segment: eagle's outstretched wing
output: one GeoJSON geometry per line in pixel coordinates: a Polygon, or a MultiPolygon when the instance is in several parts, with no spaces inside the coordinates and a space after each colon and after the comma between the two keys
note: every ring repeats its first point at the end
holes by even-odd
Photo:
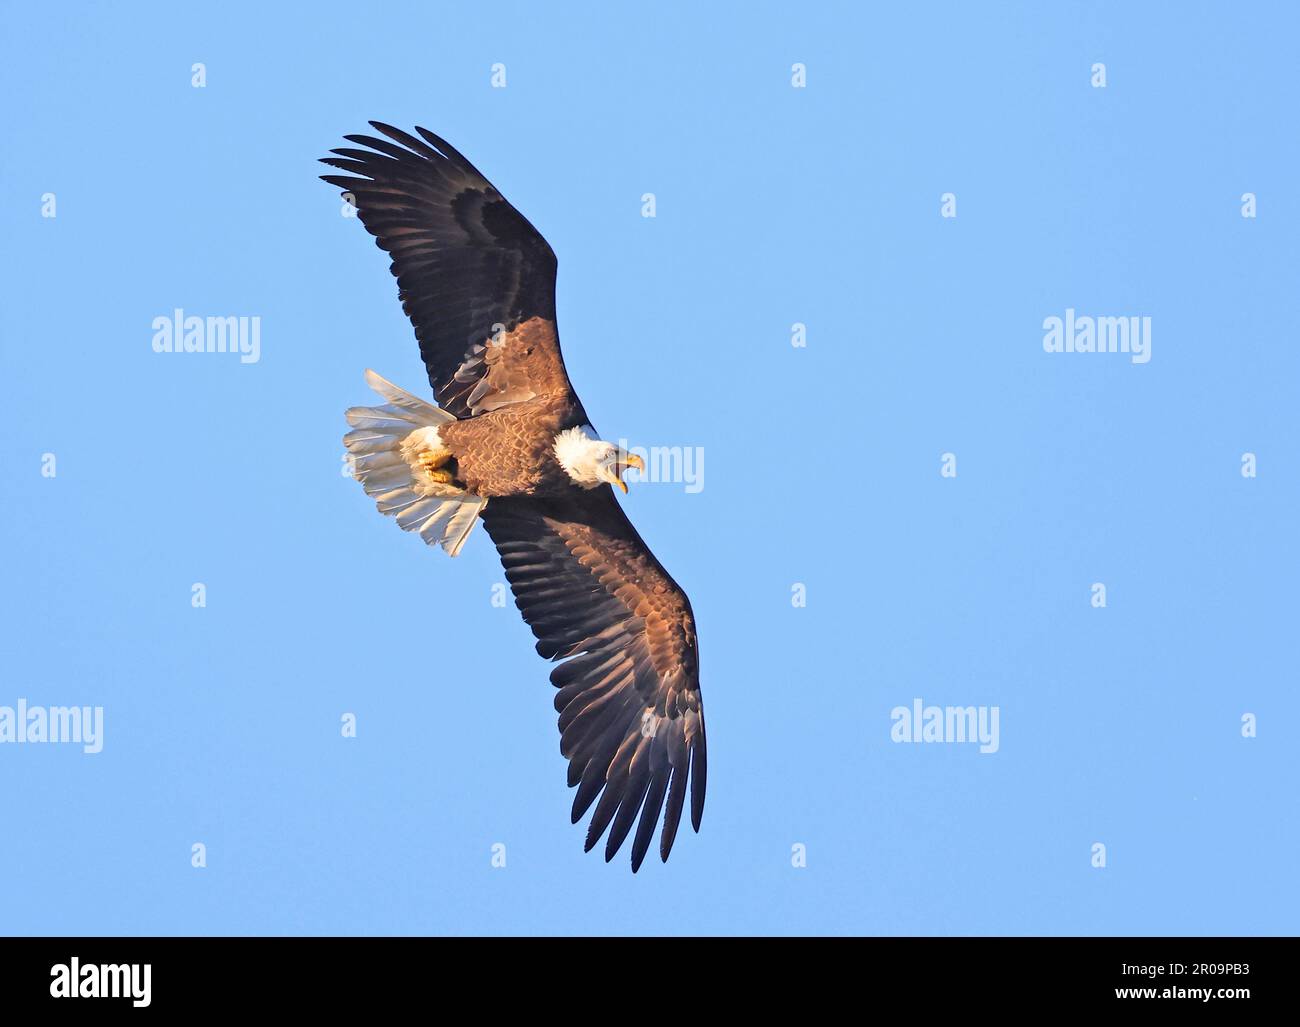
{"type": "Polygon", "coordinates": [[[517,603],[538,640],[537,651],[546,658],[564,661],[552,670],[563,755],[570,761],[568,783],[578,788],[571,816],[575,824],[600,796],[588,830],[585,849],[590,850],[609,826],[605,858],[611,860],[640,814],[632,847],[632,869],[639,868],[663,809],[660,855],[666,860],[674,841],[689,786],[692,824],[698,832],[704,805],[706,777],[706,735],[699,689],[696,633],[689,600],[646,547],[608,487],[560,498],[495,498],[483,509],[483,521],[500,554],[517,603]]]}
{"type": "Polygon", "coordinates": [[[353,134],[344,138],[368,149],[340,148],[322,162],[358,177],[323,175],[325,181],[342,189],[379,246],[390,254],[404,310],[412,322],[439,406],[460,418],[543,395],[576,408],[579,420],[585,420],[564,370],[555,323],[556,256],[544,238],[457,150],[428,130],[417,128],[418,137],[373,120],[370,124],[388,139],[353,134]],[[526,360],[537,346],[546,348],[545,359],[526,360]]]}

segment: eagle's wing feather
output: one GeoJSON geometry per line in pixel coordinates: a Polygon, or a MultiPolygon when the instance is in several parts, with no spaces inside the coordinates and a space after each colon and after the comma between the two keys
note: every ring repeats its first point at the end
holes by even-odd
{"type": "Polygon", "coordinates": [[[340,148],[322,162],[357,177],[320,176],[348,196],[365,228],[392,257],[391,271],[397,278],[401,302],[415,329],[421,354],[440,406],[460,418],[543,395],[573,406],[585,421],[564,370],[555,323],[556,256],[544,238],[457,150],[429,131],[417,127],[418,137],[378,122],[370,122],[387,139],[361,135],[346,136],[349,141],[369,149],[340,148]]]}
{"type": "Polygon", "coordinates": [[[597,802],[585,843],[589,851],[609,827],[605,858],[611,859],[636,823],[631,866],[639,868],[663,810],[660,856],[667,860],[689,791],[692,825],[698,831],[703,810],[706,775],[706,739],[698,677],[698,653],[693,617],[688,599],[647,548],[607,486],[593,491],[559,498],[496,497],[483,509],[483,523],[498,549],[517,604],[538,640],[538,653],[561,662],[553,671],[562,753],[569,761],[569,785],[577,787],[572,816],[575,823],[597,802]]]}

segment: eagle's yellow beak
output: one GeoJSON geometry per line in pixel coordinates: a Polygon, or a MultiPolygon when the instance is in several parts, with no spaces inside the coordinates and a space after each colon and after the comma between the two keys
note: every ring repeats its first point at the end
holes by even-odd
{"type": "Polygon", "coordinates": [[[643,459],[636,453],[625,452],[621,454],[617,465],[619,469],[614,482],[626,496],[628,488],[621,475],[627,468],[632,467],[644,472],[645,466],[643,459]]]}

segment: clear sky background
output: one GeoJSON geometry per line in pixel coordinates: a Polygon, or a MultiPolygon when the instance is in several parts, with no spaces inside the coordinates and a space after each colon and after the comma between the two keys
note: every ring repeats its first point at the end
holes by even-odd
{"type": "Polygon", "coordinates": [[[0,930],[9,933],[1277,933],[1297,930],[1297,465],[1297,17],[1290,5],[968,4],[323,4],[4,5],[1,187],[4,567],[1,704],[103,705],[105,748],[0,744],[0,930]],[[398,531],[340,471],[345,407],[370,401],[365,367],[423,392],[425,375],[384,256],[323,182],[315,160],[372,119],[431,128],[458,146],[545,235],[560,257],[559,318],[570,373],[600,433],[642,445],[702,447],[705,488],[647,482],[623,503],[694,603],[701,639],[711,778],[702,834],[683,829],[669,864],[604,864],[572,825],[547,670],[516,610],[491,605],[500,563],[480,529],[456,561],[398,531]],[[180,307],[190,314],[260,316],[262,359],[153,353],[151,321],[180,307]],[[1043,352],[1043,319],[1065,313],[1152,317],[1152,359],[1043,352]],[[891,742],[892,708],[924,703],[997,706],[1001,748],[891,742]]]}

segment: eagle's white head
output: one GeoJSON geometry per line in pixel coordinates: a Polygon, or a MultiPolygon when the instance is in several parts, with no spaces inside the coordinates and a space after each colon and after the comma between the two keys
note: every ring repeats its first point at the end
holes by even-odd
{"type": "Polygon", "coordinates": [[[557,460],[575,483],[590,490],[604,483],[612,484],[626,494],[628,489],[621,476],[629,466],[644,471],[644,462],[640,456],[596,437],[594,430],[588,425],[566,429],[555,436],[554,449],[557,460]]]}

